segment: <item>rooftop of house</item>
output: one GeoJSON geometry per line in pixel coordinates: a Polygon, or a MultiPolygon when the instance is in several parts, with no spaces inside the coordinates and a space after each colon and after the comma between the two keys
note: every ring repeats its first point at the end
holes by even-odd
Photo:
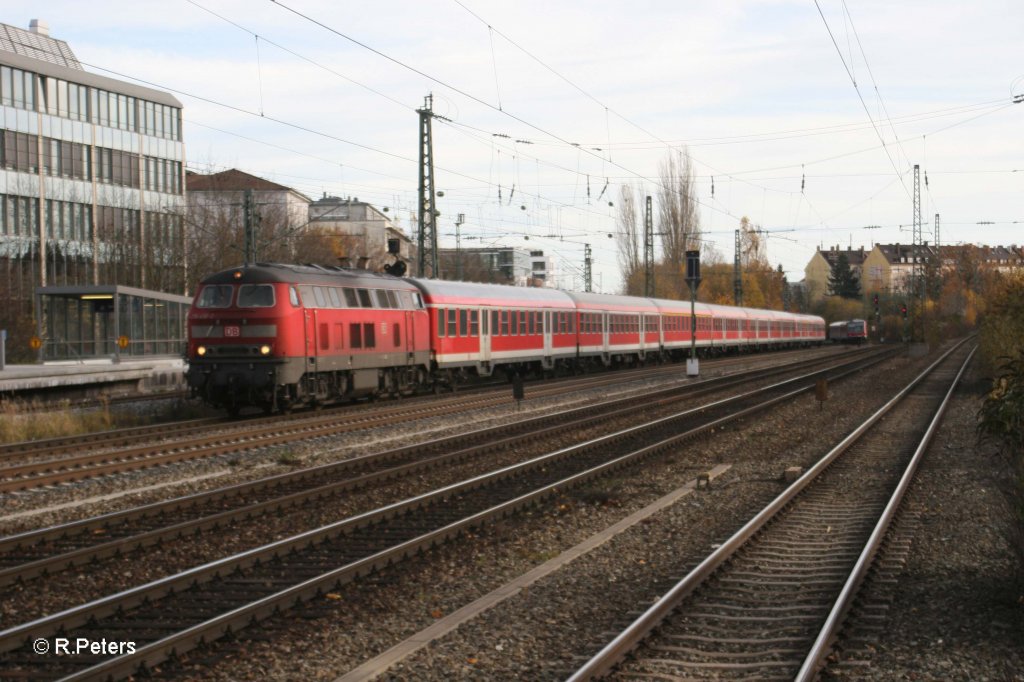
{"type": "Polygon", "coordinates": [[[186,172],[186,185],[188,191],[239,191],[243,190],[266,191],[286,191],[302,194],[291,188],[235,169],[230,169],[219,173],[207,174],[201,174],[190,171],[186,172]]]}

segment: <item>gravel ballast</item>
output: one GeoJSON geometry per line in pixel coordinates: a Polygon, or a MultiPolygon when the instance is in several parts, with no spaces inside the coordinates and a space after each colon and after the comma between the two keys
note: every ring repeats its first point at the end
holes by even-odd
{"type": "MultiPolygon", "coordinates": [[[[423,558],[404,563],[255,630],[243,632],[239,642],[190,655],[184,663],[165,666],[168,677],[191,679],[333,679],[611,524],[720,462],[733,467],[709,488],[688,497],[489,610],[390,668],[385,680],[508,679],[554,680],[563,678],[626,623],[783,488],[780,474],[787,465],[807,465],[903,384],[923,362],[903,359],[832,387],[833,399],[822,408],[809,396],[784,409],[701,441],[637,471],[575,491],[500,525],[479,530],[469,546],[445,546],[423,558]]],[[[958,468],[987,478],[982,495],[961,481],[964,498],[948,495],[949,479],[923,477],[917,489],[938,495],[958,516],[940,523],[943,535],[913,544],[914,558],[901,580],[917,581],[925,594],[958,602],[965,596],[946,585],[931,587],[929,576],[956,573],[946,546],[969,547],[975,565],[989,565],[992,575],[981,584],[1000,585],[970,607],[993,616],[993,603],[1002,604],[1001,617],[965,619],[962,626],[975,635],[952,640],[944,635],[959,612],[950,604],[934,609],[935,619],[923,618],[920,610],[905,613],[922,634],[901,625],[897,610],[890,616],[895,630],[868,669],[857,672],[881,679],[1020,679],[1020,636],[1024,624],[1009,550],[998,529],[1002,500],[992,481],[992,460],[974,446],[973,427],[979,394],[961,391],[932,449],[955,445],[958,468]],[[922,648],[922,643],[940,640],[965,648],[922,648]],[[985,647],[973,645],[984,633],[985,647]]]]}

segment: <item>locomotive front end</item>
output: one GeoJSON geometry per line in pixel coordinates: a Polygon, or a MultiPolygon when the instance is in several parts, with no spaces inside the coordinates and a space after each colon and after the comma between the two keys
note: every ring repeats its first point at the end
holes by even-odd
{"type": "Polygon", "coordinates": [[[294,324],[298,303],[293,286],[260,276],[259,270],[239,269],[210,277],[201,284],[188,318],[189,343],[187,380],[193,394],[216,407],[222,407],[232,414],[247,406],[258,406],[269,412],[276,408],[278,386],[289,381],[289,370],[294,363],[288,360],[288,324],[294,324]]]}

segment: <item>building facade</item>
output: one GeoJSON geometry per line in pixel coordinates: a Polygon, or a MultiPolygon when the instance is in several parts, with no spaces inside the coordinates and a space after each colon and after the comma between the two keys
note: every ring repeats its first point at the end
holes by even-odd
{"type": "Polygon", "coordinates": [[[530,252],[532,268],[532,277],[536,286],[552,287],[556,286],[557,274],[554,268],[554,260],[549,256],[544,254],[543,250],[535,250],[530,252]]]}
{"type": "Polygon", "coordinates": [[[29,30],[0,24],[0,286],[11,300],[30,303],[35,286],[123,285],[183,293],[187,264],[184,258],[184,155],[181,102],[166,93],[84,71],[66,42],[51,38],[46,23],[34,19],[29,30]]]}
{"type": "Polygon", "coordinates": [[[865,289],[863,266],[867,255],[863,247],[856,249],[841,249],[838,245],[827,250],[817,249],[805,269],[804,290],[809,301],[819,301],[829,294],[829,279],[832,267],[841,254],[845,255],[852,270],[857,276],[861,283],[861,290],[865,289]]]}
{"type": "Polygon", "coordinates": [[[923,268],[938,261],[935,247],[927,244],[915,245],[896,244],[876,244],[864,263],[864,269],[867,275],[867,281],[862,280],[862,289],[865,293],[876,292],[906,293],[912,291],[915,268],[923,268]]]}
{"type": "Polygon", "coordinates": [[[325,233],[342,238],[346,257],[354,265],[363,264],[370,269],[378,270],[392,260],[388,254],[392,253],[410,265],[415,258],[415,249],[409,237],[391,221],[387,215],[370,204],[351,197],[343,198],[325,195],[309,205],[308,218],[310,226],[325,233]]]}

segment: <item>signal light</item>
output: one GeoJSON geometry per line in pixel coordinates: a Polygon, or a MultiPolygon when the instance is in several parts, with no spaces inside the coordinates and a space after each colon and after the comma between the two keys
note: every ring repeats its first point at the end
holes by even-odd
{"type": "Polygon", "coordinates": [[[873,295],[873,302],[876,307],[879,305],[879,297],[877,293],[873,295]]]}
{"type": "Polygon", "coordinates": [[[908,312],[906,304],[901,306],[901,311],[904,319],[907,319],[908,312]]]}

